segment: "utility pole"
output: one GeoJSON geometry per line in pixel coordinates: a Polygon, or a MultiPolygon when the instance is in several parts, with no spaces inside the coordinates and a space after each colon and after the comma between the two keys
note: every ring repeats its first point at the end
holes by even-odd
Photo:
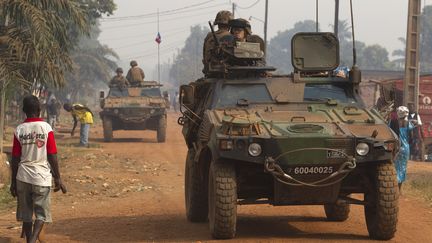
{"type": "Polygon", "coordinates": [[[264,30],[264,43],[265,51],[267,48],[267,33],[268,17],[268,0],[266,0],[265,3],[265,13],[264,30]]]}
{"type": "Polygon", "coordinates": [[[232,13],[234,19],[235,16],[236,4],[233,2],[232,5],[232,13]]]}
{"type": "Polygon", "coordinates": [[[413,104],[416,112],[418,111],[419,89],[419,61],[420,49],[419,45],[420,29],[421,3],[421,0],[409,0],[408,7],[407,31],[406,40],[406,47],[405,70],[404,86],[403,99],[403,104],[406,106],[413,104]]]}
{"type": "MultiPolygon", "coordinates": [[[[158,44],[158,82],[160,85],[160,41],[158,44]]],[[[157,13],[158,19],[158,35],[160,35],[159,28],[159,8],[158,10],[158,15],[157,13]]]]}

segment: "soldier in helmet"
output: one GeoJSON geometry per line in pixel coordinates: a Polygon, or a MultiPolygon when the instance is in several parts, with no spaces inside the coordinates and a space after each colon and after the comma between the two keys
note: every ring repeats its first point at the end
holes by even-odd
{"type": "MultiPolygon", "coordinates": [[[[260,36],[252,34],[251,26],[249,22],[246,19],[240,18],[237,19],[229,20],[230,32],[234,37],[235,40],[241,42],[247,42],[258,43],[260,44],[260,48],[265,54],[265,44],[263,40],[260,36]]],[[[254,63],[256,64],[253,65],[261,66],[265,66],[265,60],[264,58],[254,63]]]]}
{"type": "Polygon", "coordinates": [[[249,22],[246,19],[240,18],[236,19],[234,19],[229,22],[230,28],[230,33],[235,37],[236,41],[247,42],[259,43],[262,51],[265,52],[265,47],[263,39],[260,36],[252,34],[251,26],[249,22]]]}
{"type": "MultiPolygon", "coordinates": [[[[218,26],[218,30],[215,31],[215,34],[218,39],[222,38],[222,37],[230,34],[229,29],[230,28],[228,22],[233,19],[233,14],[229,11],[223,10],[218,12],[216,16],[213,24],[218,26]]],[[[209,32],[205,38],[203,48],[203,61],[202,59],[204,66],[203,73],[206,74],[208,73],[209,65],[210,62],[212,57],[212,51],[215,47],[215,41],[211,32],[209,32]]]]}
{"type": "Polygon", "coordinates": [[[129,82],[132,86],[137,86],[141,84],[144,80],[145,76],[144,71],[140,68],[135,60],[132,60],[130,63],[131,68],[129,70],[126,77],[129,82]]]}
{"type": "Polygon", "coordinates": [[[122,88],[126,87],[130,85],[128,80],[123,76],[123,69],[119,67],[116,70],[116,74],[111,80],[109,86],[110,84],[110,87],[116,86],[120,88],[122,88]]]}

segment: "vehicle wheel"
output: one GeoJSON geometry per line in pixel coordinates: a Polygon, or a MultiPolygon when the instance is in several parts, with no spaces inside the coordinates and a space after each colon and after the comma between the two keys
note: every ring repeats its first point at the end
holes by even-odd
{"type": "Polygon", "coordinates": [[[367,227],[370,238],[380,240],[388,240],[394,237],[398,219],[398,203],[399,193],[396,172],[393,163],[382,163],[377,166],[374,173],[371,177],[372,187],[365,195],[366,204],[364,208],[367,227]]]}
{"type": "Polygon", "coordinates": [[[341,222],[347,220],[349,216],[350,210],[350,205],[348,204],[339,204],[341,205],[335,204],[326,204],[324,205],[325,213],[326,215],[328,220],[332,221],[336,221],[341,222]]]}
{"type": "Polygon", "coordinates": [[[217,239],[230,239],[234,237],[236,233],[237,209],[237,190],[235,170],[234,166],[229,164],[212,162],[210,166],[209,177],[209,191],[208,195],[209,211],[209,225],[212,236],[217,239]]]}
{"type": "Polygon", "coordinates": [[[203,180],[204,176],[200,176],[199,166],[193,161],[194,153],[189,150],[187,154],[185,166],[185,199],[186,215],[188,220],[192,222],[205,222],[208,217],[208,212],[207,183],[203,180]]]}
{"type": "Polygon", "coordinates": [[[166,120],[166,116],[164,115],[159,118],[157,132],[157,139],[158,143],[160,143],[165,142],[166,138],[166,126],[167,128],[166,120]]]}
{"type": "Polygon", "coordinates": [[[106,115],[103,119],[103,123],[104,141],[107,142],[111,142],[113,137],[112,123],[112,119],[110,117],[106,117],[106,115]]]}

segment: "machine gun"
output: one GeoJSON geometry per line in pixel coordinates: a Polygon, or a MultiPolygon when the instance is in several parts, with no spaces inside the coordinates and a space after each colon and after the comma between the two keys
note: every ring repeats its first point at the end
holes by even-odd
{"type": "Polygon", "coordinates": [[[208,21],[209,26],[214,40],[215,42],[215,46],[218,47],[220,46],[218,39],[216,35],[212,24],[211,25],[211,21],[208,21]]]}

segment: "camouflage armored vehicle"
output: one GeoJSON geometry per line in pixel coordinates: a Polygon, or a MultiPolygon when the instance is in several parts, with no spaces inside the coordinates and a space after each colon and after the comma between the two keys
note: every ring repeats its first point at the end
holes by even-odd
{"type": "Polygon", "coordinates": [[[100,112],[100,116],[103,122],[104,140],[108,142],[113,140],[113,131],[118,130],[155,130],[157,133],[157,142],[165,142],[166,134],[166,120],[167,116],[166,111],[167,103],[166,99],[162,96],[160,88],[162,86],[155,81],[144,81],[140,86],[126,87],[111,86],[107,98],[102,91],[101,94],[101,108],[104,109],[100,112]]]}
{"type": "MultiPolygon", "coordinates": [[[[268,75],[269,67],[245,66],[225,66],[218,75],[201,79],[180,87],[182,116],[179,120],[188,149],[185,168],[185,199],[187,219],[193,222],[208,221],[213,238],[232,238],[236,235],[237,215],[237,205],[268,203],[275,206],[296,205],[322,205],[329,221],[345,221],[349,216],[350,204],[363,205],[368,232],[372,239],[390,240],[395,234],[398,214],[398,187],[394,165],[392,161],[398,149],[398,140],[377,111],[366,109],[359,96],[360,70],[354,65],[346,77],[338,77],[333,72],[339,65],[339,41],[333,33],[297,33],[292,40],[292,61],[295,71],[290,75],[268,75]],[[351,196],[358,193],[365,196],[351,196]]],[[[237,49],[230,58],[242,59],[252,56],[239,54],[237,49]]]]}

